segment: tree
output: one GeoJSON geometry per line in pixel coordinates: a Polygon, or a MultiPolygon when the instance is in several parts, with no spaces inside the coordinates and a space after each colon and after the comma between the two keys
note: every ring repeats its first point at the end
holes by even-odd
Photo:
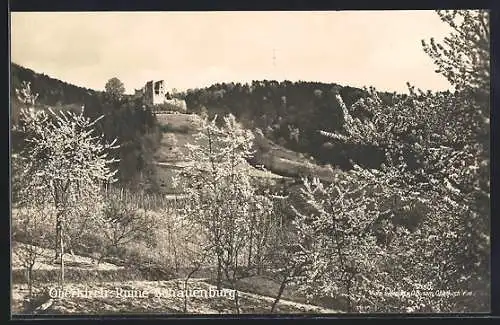
{"type": "MultiPolygon", "coordinates": [[[[273,233],[273,241],[271,246],[263,253],[272,271],[271,277],[280,284],[278,291],[270,309],[270,313],[274,313],[287,285],[304,275],[307,269],[306,266],[310,262],[302,250],[300,243],[300,238],[294,236],[293,225],[280,223],[277,228],[273,233]]],[[[275,209],[274,213],[278,212],[275,209]]]]}
{"type": "Polygon", "coordinates": [[[260,275],[262,271],[265,262],[265,257],[274,247],[273,243],[276,233],[276,217],[272,201],[271,201],[269,193],[255,194],[250,198],[248,214],[249,222],[248,247],[248,251],[247,268],[256,268],[256,273],[260,275]]]}
{"type": "Polygon", "coordinates": [[[36,195],[30,197],[26,196],[22,198],[23,202],[22,207],[17,210],[17,214],[13,212],[13,225],[17,232],[20,232],[25,240],[21,243],[18,242],[16,251],[22,265],[25,269],[26,273],[28,288],[28,298],[31,303],[33,296],[34,273],[35,267],[43,255],[44,249],[42,245],[47,243],[47,235],[46,230],[48,225],[44,213],[44,207],[41,203],[43,195],[36,195]]]}
{"type": "Polygon", "coordinates": [[[144,203],[144,194],[136,193],[132,194],[128,191],[121,189],[108,188],[105,195],[106,201],[103,208],[103,216],[97,220],[103,235],[104,241],[100,248],[100,255],[97,261],[97,265],[106,257],[116,252],[125,245],[132,242],[143,242],[150,243],[154,242],[153,230],[155,227],[155,222],[147,213],[144,203]]]}
{"type": "MultiPolygon", "coordinates": [[[[344,114],[343,132],[320,131],[323,135],[342,143],[374,146],[385,151],[385,161],[370,181],[376,190],[364,193],[363,199],[374,206],[365,211],[376,215],[371,236],[377,238],[373,245],[379,252],[372,261],[374,269],[366,267],[358,275],[368,286],[363,300],[358,300],[358,308],[379,311],[435,312],[484,311],[489,305],[489,273],[489,64],[489,50],[487,14],[483,11],[451,12],[439,12],[442,19],[454,28],[452,35],[445,40],[446,47],[431,41],[431,45],[424,44],[424,48],[434,59],[439,68],[456,88],[455,93],[422,91],[409,86],[409,96],[393,96],[389,102],[382,100],[375,89],[367,89],[369,96],[359,100],[348,109],[339,93],[335,94],[344,114]],[[417,292],[410,295],[388,295],[384,290],[395,292],[417,292]],[[366,112],[355,118],[354,111],[366,112]],[[383,274],[385,278],[378,278],[373,274],[383,274]],[[375,206],[388,208],[385,214],[381,209],[375,206]],[[453,293],[446,297],[443,292],[453,293]]],[[[320,213],[339,219],[349,215],[349,210],[337,210],[347,203],[343,200],[330,207],[334,195],[327,192],[327,200],[310,197],[309,201],[320,213]]],[[[318,257],[313,268],[319,279],[344,264],[339,261],[329,266],[318,257]]],[[[305,218],[299,218],[299,229],[315,229],[328,226],[327,218],[309,222],[305,218]]],[[[362,188],[371,184],[357,174],[348,175],[348,182],[362,188]]],[[[321,256],[322,250],[312,249],[311,256],[321,256]]],[[[358,244],[349,247],[359,254],[358,244]]]]}
{"type": "MultiPolygon", "coordinates": [[[[452,34],[445,38],[443,44],[437,43],[432,37],[429,43],[422,41],[422,44],[425,51],[434,61],[437,66],[436,72],[440,73],[446,77],[451,84],[455,86],[458,91],[466,91],[468,94],[481,101],[489,104],[490,76],[490,37],[489,14],[488,10],[439,10],[438,13],[442,21],[448,24],[453,30],[452,34]]],[[[489,111],[484,111],[485,116],[489,116],[489,111]]]]}
{"type": "Polygon", "coordinates": [[[303,263],[303,270],[300,277],[295,280],[308,297],[315,299],[326,297],[333,297],[333,307],[349,312],[364,311],[366,306],[370,306],[370,290],[383,288],[384,282],[377,262],[383,254],[372,227],[388,211],[384,211],[381,198],[389,194],[379,189],[379,175],[375,172],[368,171],[356,166],[354,170],[339,177],[332,184],[324,184],[317,179],[310,181],[305,178],[302,193],[306,207],[301,209],[295,209],[297,216],[294,223],[299,241],[295,259],[303,263]]]}
{"type": "MultiPolygon", "coordinates": [[[[203,119],[201,130],[196,136],[196,144],[188,144],[188,156],[193,164],[182,171],[182,175],[186,180],[187,185],[185,189],[190,198],[189,202],[183,209],[183,213],[189,220],[202,226],[216,258],[217,270],[217,287],[220,291],[223,274],[234,288],[238,275],[241,257],[248,238],[250,224],[248,216],[250,198],[254,195],[255,191],[246,168],[246,158],[250,156],[253,138],[251,131],[242,128],[233,115],[223,117],[222,126],[216,126],[216,116],[213,120],[203,119]]],[[[235,308],[239,314],[238,296],[235,295],[235,308]]]]}
{"type": "Polygon", "coordinates": [[[122,97],[125,92],[125,86],[118,78],[114,77],[110,79],[106,82],[105,88],[105,92],[114,98],[119,99],[122,97]]]}
{"type": "Polygon", "coordinates": [[[18,96],[28,107],[22,111],[21,116],[20,127],[24,136],[25,144],[19,156],[22,169],[21,179],[25,182],[27,189],[36,188],[45,191],[48,203],[52,204],[56,211],[56,228],[55,261],[60,257],[61,269],[61,286],[64,280],[64,265],[63,261],[64,247],[64,228],[67,220],[71,223],[71,216],[78,215],[77,210],[92,201],[95,208],[99,208],[101,184],[113,182],[115,172],[108,167],[116,161],[107,157],[109,151],[116,148],[115,141],[111,143],[103,143],[102,136],[95,136],[93,127],[99,119],[92,121],[83,115],[83,110],[79,113],[60,111],[56,113],[49,108],[49,113],[42,110],[34,110],[33,105],[37,96],[32,94],[29,85],[25,83],[23,88],[18,91],[18,96]]]}
{"type": "MultiPolygon", "coordinates": [[[[184,292],[188,293],[188,283],[192,276],[201,269],[206,262],[209,261],[212,256],[213,252],[210,241],[208,244],[204,235],[205,233],[202,225],[198,223],[193,223],[185,219],[181,221],[181,227],[183,227],[183,231],[188,234],[184,239],[182,252],[183,258],[188,263],[188,272],[184,280],[183,287],[184,292]]],[[[184,294],[184,301],[183,312],[188,313],[188,295],[184,294]]]]}

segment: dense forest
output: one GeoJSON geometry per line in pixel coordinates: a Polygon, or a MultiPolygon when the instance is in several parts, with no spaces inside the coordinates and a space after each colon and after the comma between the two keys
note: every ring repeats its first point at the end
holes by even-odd
{"type": "MultiPolygon", "coordinates": [[[[116,138],[120,144],[120,149],[114,153],[115,158],[119,158],[118,174],[120,182],[128,187],[141,186],[154,191],[156,186],[151,165],[151,156],[158,145],[160,140],[160,134],[155,122],[155,118],[150,108],[142,105],[142,101],[129,96],[116,97],[106,93],[73,85],[37,72],[14,63],[11,63],[11,113],[13,124],[17,124],[17,119],[20,110],[23,106],[16,95],[16,89],[21,89],[21,82],[29,82],[34,93],[38,94],[36,106],[40,109],[51,107],[56,110],[66,110],[79,111],[84,106],[84,114],[93,119],[105,115],[97,124],[96,129],[105,136],[105,140],[109,141],[116,138]]],[[[12,148],[15,153],[22,145],[21,135],[14,130],[12,141],[12,148]]]]}
{"type": "Polygon", "coordinates": [[[77,104],[82,104],[89,98],[98,95],[100,92],[90,89],[74,85],[46,75],[42,73],[38,73],[28,68],[26,68],[15,63],[11,63],[11,98],[17,99],[15,91],[20,88],[23,81],[31,83],[31,87],[38,95],[38,103],[46,105],[55,106],[77,104]]]}
{"type": "MultiPolygon", "coordinates": [[[[300,81],[296,82],[267,80],[259,81],[254,80],[250,84],[232,83],[218,83],[206,88],[188,90],[185,95],[188,110],[195,112],[207,111],[210,115],[231,113],[248,128],[260,128],[267,138],[288,149],[306,154],[321,164],[330,164],[345,169],[350,169],[352,160],[363,166],[374,167],[378,166],[383,160],[382,150],[377,150],[373,147],[346,145],[326,139],[317,130],[339,131],[343,124],[343,114],[335,95],[339,92],[348,107],[368,95],[368,90],[325,83],[300,81]]],[[[380,94],[385,103],[389,104],[394,94],[384,92],[380,94]]],[[[367,113],[360,110],[353,113],[355,117],[360,117],[367,113]]]]}

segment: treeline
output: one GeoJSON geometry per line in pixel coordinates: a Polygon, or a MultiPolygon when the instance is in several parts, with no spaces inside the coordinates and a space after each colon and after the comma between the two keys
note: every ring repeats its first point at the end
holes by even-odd
{"type": "MultiPolygon", "coordinates": [[[[188,110],[196,112],[206,111],[211,116],[217,114],[221,115],[231,113],[248,128],[260,128],[266,137],[288,149],[311,155],[319,162],[323,164],[331,164],[347,170],[352,167],[350,160],[354,160],[359,164],[367,166],[376,166],[384,159],[374,148],[361,146],[345,145],[329,141],[318,133],[318,129],[335,131],[340,129],[344,123],[342,110],[335,98],[335,94],[340,93],[347,105],[351,105],[368,94],[366,90],[350,87],[344,87],[334,84],[301,81],[297,82],[285,81],[265,80],[261,81],[253,81],[249,84],[233,83],[218,83],[206,88],[188,90],[185,95],[188,110]]],[[[391,103],[392,93],[381,93],[382,97],[387,103],[391,103]]],[[[363,111],[355,114],[364,115],[363,111]]]]}
{"type": "Polygon", "coordinates": [[[34,71],[16,64],[11,63],[11,115],[14,128],[12,135],[12,147],[14,152],[18,152],[24,145],[22,140],[23,136],[15,127],[18,123],[19,111],[26,105],[20,101],[16,93],[16,89],[22,89],[22,82],[29,82],[33,93],[38,94],[35,106],[39,109],[46,109],[50,107],[55,110],[65,110],[80,111],[82,106],[86,107],[83,114],[94,119],[104,114],[104,118],[99,121],[96,126],[98,132],[104,134],[105,140],[109,141],[116,138],[120,144],[120,149],[114,153],[115,157],[120,159],[118,166],[118,175],[120,183],[126,186],[142,186],[147,189],[155,190],[155,182],[151,165],[151,158],[154,151],[159,144],[160,136],[154,115],[149,107],[145,107],[140,99],[136,99],[126,95],[118,97],[102,92],[76,86],[34,71]]]}
{"type": "Polygon", "coordinates": [[[68,104],[84,103],[87,99],[96,95],[100,92],[87,88],[80,87],[48,76],[42,73],[38,73],[32,70],[19,65],[15,63],[11,63],[11,96],[15,98],[15,90],[20,88],[23,81],[30,82],[32,90],[36,93],[38,93],[38,100],[41,104],[53,106],[68,104]]]}

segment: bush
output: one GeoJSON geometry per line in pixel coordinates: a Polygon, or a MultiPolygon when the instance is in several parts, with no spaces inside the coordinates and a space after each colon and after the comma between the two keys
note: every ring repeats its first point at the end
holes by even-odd
{"type": "Polygon", "coordinates": [[[185,125],[182,125],[175,127],[173,125],[169,124],[163,124],[165,125],[161,125],[160,128],[161,132],[166,133],[172,132],[173,133],[178,133],[187,134],[191,131],[190,130],[189,126],[185,125]]]}

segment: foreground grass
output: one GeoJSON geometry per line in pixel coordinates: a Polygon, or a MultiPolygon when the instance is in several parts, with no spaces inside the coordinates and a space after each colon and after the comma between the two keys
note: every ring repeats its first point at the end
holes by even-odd
{"type": "MultiPolygon", "coordinates": [[[[115,281],[140,280],[167,280],[177,277],[171,272],[157,267],[145,265],[117,265],[107,262],[102,262],[98,264],[92,258],[79,255],[65,254],[64,260],[65,282],[72,282],[81,283],[115,281]]],[[[60,276],[60,265],[54,262],[54,255],[53,250],[39,247],[36,247],[38,254],[33,270],[33,279],[34,283],[57,283],[60,276]]],[[[21,255],[21,251],[23,247],[32,245],[17,242],[13,242],[11,265],[11,277],[12,283],[17,283],[21,284],[27,282],[26,272],[21,255]]]]}
{"type": "MultiPolygon", "coordinates": [[[[50,307],[42,313],[49,314],[108,314],[141,313],[180,314],[184,313],[201,314],[236,314],[234,302],[234,290],[224,289],[222,295],[209,296],[210,291],[214,291],[217,287],[209,282],[213,275],[210,269],[202,270],[195,274],[196,278],[189,280],[187,291],[207,292],[207,296],[200,294],[188,298],[187,313],[184,309],[184,297],[178,294],[184,292],[184,275],[188,270],[179,270],[178,275],[170,274],[165,278],[134,266],[120,266],[109,263],[95,264],[91,258],[78,255],[65,255],[65,297],[58,293],[59,265],[53,264],[53,250],[39,248],[40,255],[34,270],[34,284],[33,293],[36,298],[34,303],[27,304],[28,291],[25,274],[19,253],[25,243],[15,243],[12,252],[12,314],[31,314],[36,307],[50,301],[50,307]]],[[[276,283],[264,277],[252,277],[242,280],[237,288],[241,313],[269,313],[277,290],[276,283]]],[[[303,300],[293,295],[293,290],[286,291],[275,311],[279,313],[334,313],[334,311],[312,305],[302,304],[303,300]]]]}
{"type": "MultiPolygon", "coordinates": [[[[65,289],[68,293],[67,297],[52,298],[52,305],[43,313],[48,314],[110,314],[139,313],[184,314],[184,297],[178,296],[178,292],[185,292],[183,288],[184,282],[180,280],[171,280],[169,281],[138,281],[106,282],[90,284],[72,283],[66,285],[65,289]]],[[[234,298],[231,294],[231,290],[225,289],[217,296],[212,297],[206,296],[192,296],[188,298],[187,313],[194,314],[235,314],[234,298]]],[[[269,313],[273,298],[245,292],[238,292],[241,313],[269,313]]],[[[278,306],[277,313],[335,313],[335,311],[309,305],[283,300],[278,306]]],[[[16,314],[27,313],[24,306],[23,301],[28,289],[22,284],[14,284],[12,290],[12,312],[16,314]]],[[[188,282],[187,292],[195,290],[208,292],[216,287],[197,279],[188,282]]],[[[51,283],[36,287],[35,292],[39,295],[45,292],[48,301],[47,293],[55,297],[56,284],[51,283]]]]}
{"type": "MultiPolygon", "coordinates": [[[[12,246],[11,264],[13,269],[23,269],[23,261],[21,251],[26,247],[35,247],[37,254],[36,262],[33,268],[36,270],[55,270],[59,269],[59,265],[53,263],[54,257],[54,251],[55,250],[13,241],[12,246]]],[[[97,264],[95,260],[90,257],[83,256],[75,254],[75,255],[66,252],[64,255],[64,262],[66,267],[84,269],[92,269],[101,271],[106,270],[121,270],[125,268],[111,263],[103,262],[97,264]]]]}

